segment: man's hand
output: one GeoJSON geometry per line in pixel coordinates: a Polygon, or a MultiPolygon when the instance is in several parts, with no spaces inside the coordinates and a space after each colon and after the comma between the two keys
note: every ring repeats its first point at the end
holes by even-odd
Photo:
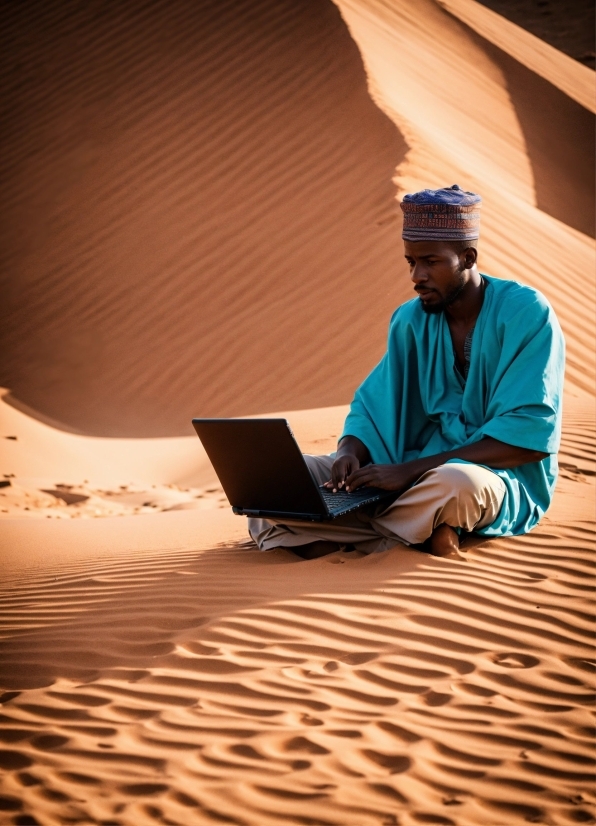
{"type": "Polygon", "coordinates": [[[391,491],[402,492],[413,484],[418,477],[417,471],[407,464],[387,465],[372,464],[357,469],[348,476],[345,485],[346,491],[351,492],[362,486],[371,486],[391,491]]]}
{"type": "Polygon", "coordinates": [[[513,446],[489,437],[485,437],[477,442],[457,449],[395,465],[368,464],[371,458],[367,447],[357,437],[347,436],[341,440],[332,469],[331,480],[324,485],[335,492],[343,488],[349,493],[363,486],[370,486],[401,493],[411,486],[425,473],[451,459],[460,459],[498,469],[512,468],[544,459],[548,454],[521,447],[513,446]]]}
{"type": "Polygon", "coordinates": [[[354,474],[360,467],[360,462],[358,458],[351,454],[346,454],[337,457],[334,462],[332,467],[331,480],[325,484],[327,489],[331,489],[335,492],[343,488],[348,477],[354,474]]]}
{"type": "Polygon", "coordinates": [[[359,467],[351,472],[345,480],[345,490],[351,492],[362,486],[371,486],[401,493],[414,484],[427,472],[451,459],[460,459],[498,469],[512,468],[543,460],[548,454],[521,447],[513,446],[486,436],[480,441],[457,449],[396,465],[366,464],[362,460],[359,467]]]}
{"type": "Polygon", "coordinates": [[[347,478],[370,460],[370,455],[368,449],[357,437],[347,436],[340,441],[334,462],[332,468],[331,478],[324,486],[336,492],[344,487],[347,478]]]}

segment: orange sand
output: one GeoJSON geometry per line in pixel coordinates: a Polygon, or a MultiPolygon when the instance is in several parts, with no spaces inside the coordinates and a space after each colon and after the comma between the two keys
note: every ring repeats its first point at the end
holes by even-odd
{"type": "Polygon", "coordinates": [[[4,56],[12,130],[3,143],[5,261],[12,283],[2,327],[6,394],[0,400],[0,495],[2,566],[0,633],[0,823],[149,825],[474,826],[595,823],[593,748],[593,526],[595,490],[593,197],[591,193],[593,73],[472,0],[359,0],[194,4],[177,0],[171,4],[99,6],[14,4],[4,56]],[[480,268],[500,277],[516,277],[543,290],[558,312],[569,346],[560,479],[552,509],[531,535],[470,545],[463,561],[437,559],[400,547],[379,555],[337,554],[307,563],[282,550],[261,554],[245,541],[245,521],[231,514],[210,464],[187,423],[194,413],[248,414],[285,409],[303,450],[323,453],[333,449],[351,391],[381,353],[390,309],[412,293],[402,263],[395,193],[457,181],[485,196],[480,268]]]}

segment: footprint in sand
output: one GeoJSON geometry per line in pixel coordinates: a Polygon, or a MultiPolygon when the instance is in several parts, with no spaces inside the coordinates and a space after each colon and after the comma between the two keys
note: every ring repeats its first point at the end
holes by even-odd
{"type": "Polygon", "coordinates": [[[531,668],[539,664],[540,660],[535,657],[520,653],[506,653],[498,654],[493,657],[493,662],[498,665],[508,668],[531,668]]]}
{"type": "Polygon", "coordinates": [[[428,706],[435,707],[444,705],[450,702],[452,698],[451,694],[440,693],[430,690],[425,693],[423,698],[424,703],[428,706]]]}
{"type": "Polygon", "coordinates": [[[319,726],[324,724],[322,720],[313,717],[307,714],[301,714],[300,720],[303,725],[310,726],[319,726]]]}

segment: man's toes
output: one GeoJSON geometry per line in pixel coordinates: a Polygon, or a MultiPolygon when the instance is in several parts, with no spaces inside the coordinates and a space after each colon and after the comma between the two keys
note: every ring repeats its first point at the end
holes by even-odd
{"type": "Polygon", "coordinates": [[[459,537],[455,529],[448,525],[442,524],[436,528],[430,538],[430,550],[431,554],[444,557],[454,555],[459,556],[459,537]]]}

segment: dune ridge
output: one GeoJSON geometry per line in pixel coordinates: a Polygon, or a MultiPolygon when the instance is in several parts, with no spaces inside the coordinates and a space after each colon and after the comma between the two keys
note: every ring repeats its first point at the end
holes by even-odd
{"type": "MultiPolygon", "coordinates": [[[[395,179],[400,193],[457,181],[465,188],[483,193],[483,210],[480,266],[497,277],[513,277],[544,292],[557,312],[568,344],[567,385],[593,394],[595,371],[595,353],[593,341],[595,251],[593,239],[573,228],[581,219],[570,206],[566,224],[537,207],[533,163],[508,85],[528,83],[528,76],[522,72],[505,74],[494,56],[494,44],[521,59],[530,44],[529,68],[548,80],[554,68],[567,67],[567,56],[553,61],[550,47],[532,54],[533,36],[505,22],[498,27],[499,16],[475,4],[473,16],[466,4],[421,1],[414,6],[404,2],[337,0],[339,9],[362,53],[372,96],[402,132],[410,149],[397,170],[395,179]],[[478,35],[491,36],[490,49],[484,49],[478,35]],[[444,10],[443,5],[464,18],[468,26],[444,10]],[[506,49],[513,33],[519,45],[506,49]],[[490,31],[484,21],[488,14],[493,24],[490,31]]],[[[593,191],[589,171],[593,165],[593,140],[579,134],[582,178],[577,185],[588,190],[593,211],[593,191]]],[[[575,75],[569,74],[578,96],[583,95],[585,72],[594,73],[578,64],[575,75]]],[[[540,188],[548,190],[548,171],[542,159],[540,188]]],[[[567,152],[574,152],[574,146],[567,140],[567,152]]]]}
{"type": "Polygon", "coordinates": [[[587,67],[490,9],[472,0],[437,0],[441,5],[484,37],[507,52],[530,69],[543,77],[589,111],[596,112],[596,106],[594,72],[587,67]]]}

